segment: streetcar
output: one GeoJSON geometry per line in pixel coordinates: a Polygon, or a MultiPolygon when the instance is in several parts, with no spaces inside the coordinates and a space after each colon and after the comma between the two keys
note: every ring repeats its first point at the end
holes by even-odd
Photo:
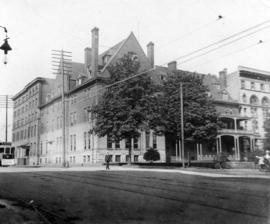
{"type": "Polygon", "coordinates": [[[0,142],[0,166],[11,166],[15,165],[15,154],[14,156],[15,149],[16,148],[12,147],[10,142],[0,142]]]}

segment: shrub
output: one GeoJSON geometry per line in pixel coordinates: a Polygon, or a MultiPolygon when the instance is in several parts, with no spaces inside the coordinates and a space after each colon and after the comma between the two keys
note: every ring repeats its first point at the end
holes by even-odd
{"type": "Polygon", "coordinates": [[[154,162],[152,161],[156,161],[160,160],[160,155],[158,151],[152,148],[148,149],[145,153],[143,158],[145,159],[143,160],[154,162]]]}
{"type": "Polygon", "coordinates": [[[215,159],[214,158],[215,168],[219,168],[221,169],[226,168],[226,167],[225,163],[230,160],[228,159],[229,155],[230,154],[223,152],[222,152],[218,154],[217,155],[215,159]]]}
{"type": "Polygon", "coordinates": [[[247,152],[245,156],[247,157],[248,161],[257,162],[258,158],[255,157],[257,156],[261,157],[265,155],[265,152],[262,150],[254,150],[256,151],[247,152]]]}

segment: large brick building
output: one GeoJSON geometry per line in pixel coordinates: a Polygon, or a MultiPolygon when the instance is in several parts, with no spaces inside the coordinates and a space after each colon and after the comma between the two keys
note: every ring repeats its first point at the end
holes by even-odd
{"type": "MultiPolygon", "coordinates": [[[[69,165],[84,165],[104,162],[105,153],[110,152],[113,162],[126,162],[128,158],[128,144],[132,145],[132,162],[143,161],[143,153],[150,147],[156,148],[160,153],[162,162],[180,161],[182,157],[180,148],[173,142],[169,142],[162,136],[157,136],[151,131],[147,132],[141,131],[140,137],[129,142],[124,141],[114,142],[108,137],[99,138],[92,130],[93,122],[89,109],[98,102],[98,92],[105,84],[105,80],[109,77],[108,66],[126,54],[130,54],[140,61],[140,72],[155,68],[155,70],[150,72],[152,79],[159,82],[176,69],[176,62],[169,63],[167,67],[154,66],[154,45],[151,41],[147,46],[147,53],[146,55],[132,32],[126,39],[125,39],[99,55],[99,29],[95,27],[92,31],[92,46],[84,49],[84,63],[72,62],[71,74],[64,76],[65,110],[65,122],[63,122],[61,97],[62,89],[62,75],[57,75],[55,79],[37,78],[28,84],[24,89],[14,96],[13,144],[16,148],[16,156],[20,164],[62,165],[64,156],[69,165]],[[63,140],[63,123],[65,123],[65,137],[63,140]],[[63,152],[63,141],[65,141],[65,149],[63,152]]],[[[247,150],[252,150],[260,145],[258,141],[263,136],[250,128],[250,122],[254,122],[247,112],[246,107],[265,109],[265,96],[257,96],[261,104],[254,106],[242,101],[243,88],[232,86],[235,82],[231,76],[222,71],[219,78],[211,75],[197,74],[203,77],[204,82],[209,88],[209,92],[226,127],[220,130],[215,147],[210,148],[204,144],[185,143],[191,159],[200,160],[212,159],[218,152],[225,151],[230,154],[231,159],[242,159],[241,153],[247,150]]],[[[266,82],[267,74],[263,74],[255,88],[264,88],[261,84],[266,82]]],[[[244,72],[239,72],[240,76],[250,80],[250,74],[243,76],[244,72]]],[[[247,98],[251,100],[254,94],[245,93],[247,98]]],[[[259,125],[263,122],[259,120],[259,125]]]]}

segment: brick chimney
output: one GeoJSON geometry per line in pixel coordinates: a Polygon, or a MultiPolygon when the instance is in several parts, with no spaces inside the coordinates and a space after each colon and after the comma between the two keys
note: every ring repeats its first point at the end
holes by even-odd
{"type": "Polygon", "coordinates": [[[150,62],[151,68],[154,68],[154,44],[153,42],[149,42],[147,45],[147,56],[150,62]]]}
{"type": "Polygon", "coordinates": [[[219,76],[221,87],[222,88],[226,88],[227,86],[227,68],[224,68],[223,70],[219,72],[219,76]]]}
{"type": "Polygon", "coordinates": [[[99,29],[96,27],[95,26],[92,30],[92,44],[91,61],[91,73],[92,77],[96,77],[98,72],[98,53],[99,37],[99,29]]]}
{"type": "Polygon", "coordinates": [[[90,47],[86,47],[84,50],[84,61],[85,67],[88,72],[89,69],[90,64],[91,66],[91,49],[90,47]]]}
{"type": "Polygon", "coordinates": [[[169,71],[173,71],[177,70],[177,62],[175,61],[171,61],[173,62],[168,63],[168,67],[169,71]]]}

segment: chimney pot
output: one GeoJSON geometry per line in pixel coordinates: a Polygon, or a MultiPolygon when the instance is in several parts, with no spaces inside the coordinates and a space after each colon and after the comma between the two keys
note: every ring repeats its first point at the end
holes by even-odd
{"type": "Polygon", "coordinates": [[[147,56],[150,61],[151,68],[154,68],[154,44],[153,42],[149,42],[147,45],[147,56]]]}
{"type": "Polygon", "coordinates": [[[173,62],[168,63],[168,68],[170,71],[174,71],[177,70],[177,62],[175,61],[171,61],[173,62]]]}

